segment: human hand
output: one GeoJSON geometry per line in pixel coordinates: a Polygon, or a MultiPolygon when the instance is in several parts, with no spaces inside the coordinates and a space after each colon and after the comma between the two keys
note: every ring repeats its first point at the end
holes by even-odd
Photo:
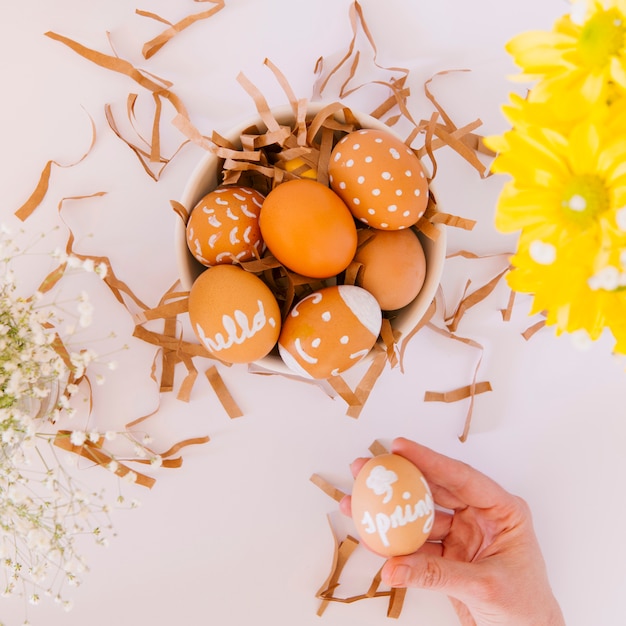
{"type": "MultiPolygon", "coordinates": [[[[433,529],[427,543],[412,555],[389,558],[382,569],[382,582],[393,587],[416,587],[439,591],[448,595],[463,626],[565,626],[563,615],[550,587],[542,554],[533,528],[530,510],[523,500],[509,493],[491,479],[464,463],[447,457],[419,444],[403,438],[393,440],[391,451],[407,458],[419,468],[430,485],[435,503],[446,510],[436,510],[433,529]]],[[[367,459],[357,459],[350,467],[355,477],[367,459]]],[[[345,514],[350,515],[350,496],[342,499],[341,508],[345,514]]]]}

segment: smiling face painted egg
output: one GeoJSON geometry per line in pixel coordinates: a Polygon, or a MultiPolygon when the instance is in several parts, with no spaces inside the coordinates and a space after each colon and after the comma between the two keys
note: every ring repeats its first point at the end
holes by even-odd
{"type": "Polygon", "coordinates": [[[381,130],[363,129],[344,136],[333,149],[329,166],[330,186],[342,199],[356,218],[374,228],[385,230],[395,230],[407,228],[415,223],[424,212],[428,202],[428,181],[420,161],[413,151],[398,138],[381,130]]]}
{"type": "Polygon", "coordinates": [[[368,292],[360,287],[349,285],[341,285],[321,289],[302,299],[292,310],[283,323],[278,345],[279,351],[283,360],[290,369],[303,376],[317,379],[321,379],[336,375],[354,365],[366,355],[374,345],[380,332],[382,317],[380,308],[375,298],[368,292]]]}
{"type": "Polygon", "coordinates": [[[248,261],[261,255],[262,239],[259,224],[259,216],[264,196],[252,188],[238,186],[236,187],[220,187],[204,196],[191,212],[186,228],[187,242],[190,251],[199,262],[206,266],[248,261]]]}

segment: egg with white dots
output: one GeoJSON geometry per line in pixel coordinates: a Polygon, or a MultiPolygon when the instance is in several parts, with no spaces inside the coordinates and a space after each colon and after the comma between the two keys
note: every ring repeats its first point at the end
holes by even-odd
{"type": "Polygon", "coordinates": [[[424,213],[428,204],[429,194],[428,180],[421,162],[412,149],[391,133],[375,129],[363,129],[346,134],[333,149],[329,165],[329,179],[331,188],[342,198],[355,218],[373,228],[384,230],[399,230],[413,226],[424,213]]]}
{"type": "Polygon", "coordinates": [[[352,285],[338,285],[320,289],[300,300],[292,309],[283,322],[278,344],[280,356],[289,369],[305,378],[324,379],[337,375],[361,361],[369,352],[377,341],[382,323],[382,312],[375,298],[363,288],[352,285]]]}
{"type": "Polygon", "coordinates": [[[261,256],[263,245],[263,241],[259,225],[259,217],[264,198],[257,190],[242,186],[224,186],[217,188],[204,196],[192,210],[186,228],[187,244],[192,255],[202,264],[208,267],[223,264],[230,264],[248,261],[261,256]]]}

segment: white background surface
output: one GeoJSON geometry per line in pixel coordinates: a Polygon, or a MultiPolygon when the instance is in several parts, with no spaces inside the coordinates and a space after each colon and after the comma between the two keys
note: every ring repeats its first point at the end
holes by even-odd
{"type": "MultiPolygon", "coordinates": [[[[584,353],[546,329],[527,342],[519,334],[534,321],[527,318],[528,301],[520,296],[511,323],[502,323],[499,311],[509,298],[502,285],[463,320],[457,332],[485,345],[479,380],[490,380],[494,391],[477,397],[471,434],[466,444],[459,441],[467,404],[423,403],[425,390],[446,390],[470,383],[477,352],[424,330],[409,344],[405,373],[386,368],[358,421],[345,416],[345,404],[303,383],[248,374],[244,366],[220,370],[246,415],[231,422],[201,376],[187,405],[163,395],[159,414],[146,426],[161,449],[188,436],[210,435],[209,444],[186,451],[182,469],[159,471],[153,491],[126,486],[123,493],[142,502],[140,509],[112,513],[117,535],[108,549],[85,547],[91,570],[72,596],[75,606],[69,614],[47,601],[29,611],[30,622],[42,626],[211,624],[344,625],[377,626],[388,623],[385,598],[348,605],[332,604],[320,619],[314,594],[329,572],[333,545],[327,514],[340,533],[353,532],[350,521],[341,519],[335,503],[308,481],[314,471],[344,490],[350,490],[349,463],[378,438],[388,444],[395,435],[408,436],[478,467],[530,502],[554,588],[570,626],[626,624],[626,547],[623,540],[626,428],[624,370],[610,356],[611,341],[603,340],[584,353]]],[[[108,54],[107,30],[120,56],[171,81],[202,132],[223,131],[254,112],[253,103],[234,79],[241,70],[262,89],[272,105],[285,104],[285,97],[263,61],[266,56],[284,72],[299,97],[310,96],[315,62],[320,55],[336,61],[346,50],[351,37],[347,0],[227,0],[225,9],[211,19],[195,24],[146,62],[141,56],[141,45],[161,31],[161,24],[134,14],[135,8],[153,11],[173,21],[207,7],[190,1],[154,0],[136,6],[126,0],[33,0],[22,2],[1,1],[0,183],[2,220],[17,229],[12,213],[29,196],[47,159],[70,163],[84,153],[91,137],[86,110],[95,120],[99,137],[90,156],[76,168],[54,169],[48,198],[26,225],[28,239],[61,224],[40,247],[52,249],[67,237],[56,208],[61,197],[107,191],[106,196],[64,208],[63,216],[78,238],[77,251],[109,256],[119,277],[152,306],[176,279],[171,200],[180,197],[186,178],[203,151],[195,147],[184,148],[156,184],[145,175],[135,157],[107,128],[103,105],[109,102],[122,119],[127,93],[141,89],[128,78],[99,68],[42,34],[50,29],[108,54]]],[[[547,28],[568,6],[563,0],[361,1],[378,48],[380,65],[410,68],[411,109],[416,117],[429,117],[433,107],[422,98],[422,83],[437,71],[464,68],[472,72],[441,77],[432,88],[459,126],[480,116],[485,134],[505,129],[498,109],[513,86],[506,78],[514,70],[502,47],[513,34],[530,28],[547,28]]],[[[132,320],[101,286],[95,285],[96,333],[118,332],[117,343],[132,348],[116,357],[121,365],[96,392],[94,422],[103,429],[116,428],[155,409],[159,399],[148,373],[154,350],[131,337],[132,320]]],[[[443,210],[479,221],[473,232],[449,230],[449,251],[467,249],[484,254],[511,250],[515,240],[495,233],[492,218],[501,179],[482,180],[455,155],[441,151],[437,185],[443,210]]],[[[409,590],[399,624],[451,626],[458,622],[445,596],[409,590]]],[[[500,270],[492,261],[449,261],[443,280],[453,303],[468,276],[480,284],[500,270]]],[[[361,552],[343,577],[342,593],[363,593],[381,562],[361,552]]],[[[346,102],[369,111],[387,96],[381,87],[368,87],[346,102]]],[[[23,603],[1,599],[0,620],[11,626],[23,623],[23,603]]],[[[373,68],[366,43],[361,39],[363,80],[390,76],[373,68]]],[[[102,470],[85,468],[81,475],[87,482],[115,487],[102,470]]],[[[166,150],[179,144],[180,136],[164,122],[166,150]]],[[[148,112],[152,97],[144,92],[141,106],[148,112]]]]}

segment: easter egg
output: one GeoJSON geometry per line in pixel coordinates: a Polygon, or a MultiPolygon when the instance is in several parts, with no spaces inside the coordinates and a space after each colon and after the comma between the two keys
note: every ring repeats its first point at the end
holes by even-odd
{"type": "Polygon", "coordinates": [[[321,379],[336,375],[359,362],[374,346],[381,328],[382,316],[380,308],[372,295],[361,287],[350,285],[338,285],[318,290],[299,301],[284,320],[278,344],[279,352],[286,365],[296,373],[309,378],[321,379]]]}
{"type": "Polygon", "coordinates": [[[326,186],[316,181],[305,179],[298,179],[281,183],[266,196],[260,216],[260,227],[263,238],[271,253],[285,266],[296,273],[312,278],[326,278],[337,275],[349,265],[356,251],[357,235],[353,217],[341,198],[326,186]]]}
{"type": "Polygon", "coordinates": [[[423,285],[426,273],[426,261],[424,251],[419,239],[412,229],[389,231],[371,229],[371,235],[358,249],[354,260],[362,265],[357,275],[356,284],[372,293],[383,310],[395,310],[407,305],[417,296],[423,285]]]}
{"type": "Polygon", "coordinates": [[[230,187],[225,186],[217,188],[203,197],[191,212],[186,229],[187,244],[191,253],[201,263],[206,266],[246,261],[259,257],[263,244],[258,219],[264,196],[254,189],[240,186],[230,187]]]}
{"type": "Polygon", "coordinates": [[[256,276],[235,265],[217,265],[206,270],[195,280],[190,291],[188,302],[189,317],[193,330],[200,341],[214,357],[228,363],[247,363],[264,357],[272,350],[279,336],[281,316],[278,304],[270,289],[256,276]]]}
{"type": "Polygon", "coordinates": [[[386,230],[395,230],[407,228],[415,223],[424,212],[428,202],[428,181],[420,160],[411,149],[398,138],[382,130],[362,129],[345,135],[334,147],[329,165],[330,186],[344,201],[352,213],[358,220],[375,228],[386,230]]]}
{"type": "Polygon", "coordinates": [[[383,454],[368,460],[359,472],[354,483],[351,499],[352,516],[362,542],[374,552],[385,557],[407,555],[414,552],[425,543],[432,529],[435,513],[433,500],[430,489],[424,477],[418,468],[406,458],[396,454],[383,454]]]}

